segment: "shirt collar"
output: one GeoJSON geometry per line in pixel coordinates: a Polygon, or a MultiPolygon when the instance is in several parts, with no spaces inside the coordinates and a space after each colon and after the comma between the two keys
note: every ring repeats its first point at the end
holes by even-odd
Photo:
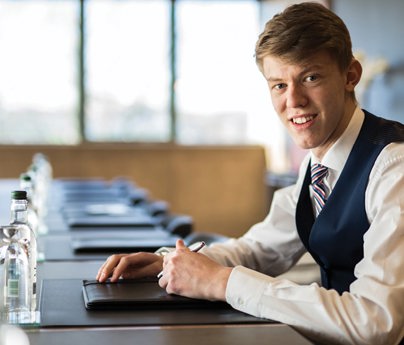
{"type": "MultiPolygon", "coordinates": [[[[322,164],[335,171],[338,176],[342,170],[346,162],[356,140],[358,136],[364,120],[364,113],[362,109],[358,106],[357,106],[349,123],[347,127],[343,133],[340,137],[327,152],[323,158],[320,164],[322,164]]],[[[311,151],[311,159],[312,163],[320,163],[318,159],[314,155],[311,151]]]]}

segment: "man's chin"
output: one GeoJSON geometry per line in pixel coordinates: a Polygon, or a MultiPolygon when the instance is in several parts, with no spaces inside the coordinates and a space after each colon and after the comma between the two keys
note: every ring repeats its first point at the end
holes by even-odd
{"type": "Polygon", "coordinates": [[[304,150],[310,150],[316,147],[317,145],[311,142],[306,141],[304,140],[293,138],[295,145],[304,150]]]}

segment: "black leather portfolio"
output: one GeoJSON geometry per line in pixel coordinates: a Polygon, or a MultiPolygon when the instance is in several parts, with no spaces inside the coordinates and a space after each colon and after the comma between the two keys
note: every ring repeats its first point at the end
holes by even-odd
{"type": "Polygon", "coordinates": [[[152,307],[147,308],[116,310],[109,309],[101,310],[86,309],[83,297],[83,279],[44,279],[42,283],[40,303],[41,319],[41,327],[72,326],[140,326],[185,325],[227,324],[266,323],[274,321],[261,319],[245,314],[234,309],[227,305],[222,308],[202,307],[202,304],[196,307],[188,308],[181,307],[179,308],[167,307],[163,305],[157,308],[152,307]]]}
{"type": "Polygon", "coordinates": [[[175,309],[188,308],[222,308],[229,307],[226,303],[218,302],[212,302],[204,300],[190,298],[169,294],[159,286],[157,278],[148,278],[150,279],[132,280],[122,280],[116,283],[107,282],[105,283],[99,283],[94,280],[83,280],[83,295],[86,309],[91,310],[128,310],[151,309],[164,309],[171,308],[175,309]]]}

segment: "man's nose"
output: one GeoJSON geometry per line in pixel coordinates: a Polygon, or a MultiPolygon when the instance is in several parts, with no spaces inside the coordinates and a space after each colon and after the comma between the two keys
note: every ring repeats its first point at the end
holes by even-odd
{"type": "Polygon", "coordinates": [[[286,104],[288,108],[300,108],[306,106],[308,102],[308,99],[302,87],[298,86],[289,86],[287,92],[287,97],[286,104]]]}

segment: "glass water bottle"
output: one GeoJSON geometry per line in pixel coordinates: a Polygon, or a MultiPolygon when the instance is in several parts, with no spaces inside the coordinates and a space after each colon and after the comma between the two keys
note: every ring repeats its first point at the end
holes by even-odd
{"type": "Polygon", "coordinates": [[[33,304],[32,299],[32,269],[29,258],[30,248],[30,244],[20,226],[2,226],[0,229],[1,233],[0,248],[0,314],[2,323],[19,324],[33,323],[35,318],[35,313],[32,309],[33,304]]]}
{"type": "Polygon", "coordinates": [[[26,253],[30,268],[30,277],[29,286],[31,298],[31,309],[32,311],[36,310],[36,288],[37,280],[36,276],[37,264],[37,245],[35,233],[30,227],[28,223],[28,206],[27,193],[24,191],[13,191],[11,194],[11,208],[10,206],[11,214],[10,225],[18,228],[20,240],[24,242],[26,246],[26,253]]]}

